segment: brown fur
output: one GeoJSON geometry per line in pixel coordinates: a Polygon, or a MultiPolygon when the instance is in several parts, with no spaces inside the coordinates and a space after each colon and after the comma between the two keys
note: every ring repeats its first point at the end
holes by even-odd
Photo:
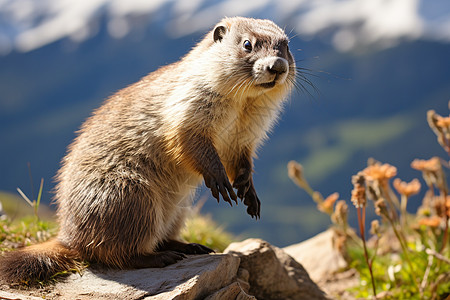
{"type": "Polygon", "coordinates": [[[56,242],[48,243],[49,250],[41,245],[8,254],[1,263],[0,269],[10,281],[16,281],[28,276],[41,278],[73,265],[71,259],[79,258],[121,268],[126,267],[163,266],[184,258],[179,253],[206,253],[211,251],[203,246],[185,244],[177,241],[194,189],[203,179],[218,201],[220,194],[228,203],[237,198],[233,188],[237,188],[237,196],[242,199],[252,217],[259,218],[260,204],[252,180],[253,156],[279,114],[282,102],[293,85],[295,74],[295,64],[287,45],[288,39],[282,30],[271,21],[240,18],[226,18],[188,54],[178,62],[162,68],[110,97],[82,126],[78,136],[70,146],[57,177],[56,199],[60,229],[56,242]],[[244,40],[249,40],[254,48],[249,52],[243,48],[244,40]],[[281,71],[270,67],[275,60],[285,69],[281,71]],[[56,262],[55,268],[46,266],[39,257],[48,257],[49,266],[56,262]]]}
{"type": "Polygon", "coordinates": [[[80,259],[76,251],[70,250],[63,246],[56,240],[52,240],[39,244],[30,246],[14,252],[9,252],[4,255],[1,262],[2,277],[8,275],[7,281],[17,283],[27,283],[31,281],[33,282],[37,280],[41,281],[49,279],[50,276],[59,272],[65,271],[73,269],[77,269],[81,266],[78,260],[80,259]]]}

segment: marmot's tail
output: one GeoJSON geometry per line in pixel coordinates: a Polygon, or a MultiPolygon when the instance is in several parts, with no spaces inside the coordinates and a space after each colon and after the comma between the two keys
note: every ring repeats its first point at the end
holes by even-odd
{"type": "Polygon", "coordinates": [[[79,269],[81,266],[78,253],[65,247],[55,239],[43,243],[23,248],[19,250],[6,253],[0,259],[0,278],[5,282],[11,284],[31,284],[49,279],[57,273],[70,270],[79,269]]]}

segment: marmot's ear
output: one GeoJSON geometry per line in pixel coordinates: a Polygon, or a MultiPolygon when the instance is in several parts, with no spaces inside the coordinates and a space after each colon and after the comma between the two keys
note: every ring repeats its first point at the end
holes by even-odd
{"type": "Polygon", "coordinates": [[[226,33],[227,33],[228,29],[226,26],[219,24],[221,25],[216,26],[216,28],[214,30],[213,36],[214,42],[221,42],[226,33]]]}

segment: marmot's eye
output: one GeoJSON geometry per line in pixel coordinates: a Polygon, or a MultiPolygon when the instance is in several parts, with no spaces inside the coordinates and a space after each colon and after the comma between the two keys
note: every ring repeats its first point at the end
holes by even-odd
{"type": "Polygon", "coordinates": [[[248,52],[251,52],[252,50],[252,45],[250,41],[249,40],[245,40],[243,44],[244,49],[248,52]]]}

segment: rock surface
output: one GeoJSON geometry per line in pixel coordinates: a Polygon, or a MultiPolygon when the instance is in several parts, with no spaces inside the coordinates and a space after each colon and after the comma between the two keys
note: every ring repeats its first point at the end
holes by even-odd
{"type": "Polygon", "coordinates": [[[233,254],[241,259],[240,268],[249,271],[249,294],[253,295],[258,299],[312,300],[317,299],[327,299],[323,291],[312,281],[304,268],[296,261],[282,250],[260,239],[249,239],[239,243],[233,243],[223,252],[233,254]]]}
{"type": "MultiPolygon", "coordinates": [[[[160,269],[155,268],[132,270],[85,270],[82,275],[73,274],[63,281],[59,282],[50,288],[31,291],[34,296],[39,296],[48,299],[148,299],[156,300],[171,299],[181,299],[185,300],[196,299],[202,299],[231,284],[236,277],[239,265],[239,258],[224,254],[204,255],[190,257],[170,266],[160,269]]],[[[16,297],[23,297],[19,293],[26,292],[14,290],[16,297]]],[[[0,292],[0,298],[5,297],[0,292]]]]}
{"type": "Polygon", "coordinates": [[[234,282],[228,286],[224,288],[223,288],[212,295],[208,296],[205,300],[220,300],[227,299],[246,300],[253,300],[257,299],[253,296],[247,294],[242,288],[238,282],[234,282]]]}
{"type": "Polygon", "coordinates": [[[300,243],[283,248],[284,251],[302,265],[307,271],[312,280],[317,281],[315,282],[321,281],[333,275],[337,272],[347,267],[348,265],[341,253],[334,247],[333,243],[335,236],[333,229],[328,229],[328,230],[317,235],[312,238],[300,243]]]}
{"type": "Polygon", "coordinates": [[[35,296],[19,294],[20,293],[14,292],[15,293],[0,290],[0,299],[3,300],[3,299],[10,300],[42,300],[42,298],[40,297],[35,297],[35,296]]]}
{"type": "Polygon", "coordinates": [[[73,274],[64,279],[59,280],[56,284],[40,289],[17,290],[0,285],[0,299],[81,299],[142,299],[153,300],[176,299],[182,300],[201,299],[213,300],[230,299],[242,300],[269,299],[303,300],[328,299],[322,290],[312,281],[304,268],[296,261],[282,250],[262,240],[256,239],[251,239],[238,243],[232,243],[223,254],[218,254],[191,256],[173,265],[160,269],[155,268],[132,270],[108,270],[92,267],[80,274],[73,274]]]}
{"type": "Polygon", "coordinates": [[[291,256],[305,268],[312,280],[330,296],[339,299],[351,300],[355,298],[346,290],[359,284],[359,277],[357,273],[354,269],[347,269],[348,265],[344,257],[336,248],[335,241],[340,237],[333,231],[335,230],[331,228],[326,231],[315,236],[303,242],[282,249],[291,256]],[[343,269],[347,271],[342,272],[343,269]]]}

